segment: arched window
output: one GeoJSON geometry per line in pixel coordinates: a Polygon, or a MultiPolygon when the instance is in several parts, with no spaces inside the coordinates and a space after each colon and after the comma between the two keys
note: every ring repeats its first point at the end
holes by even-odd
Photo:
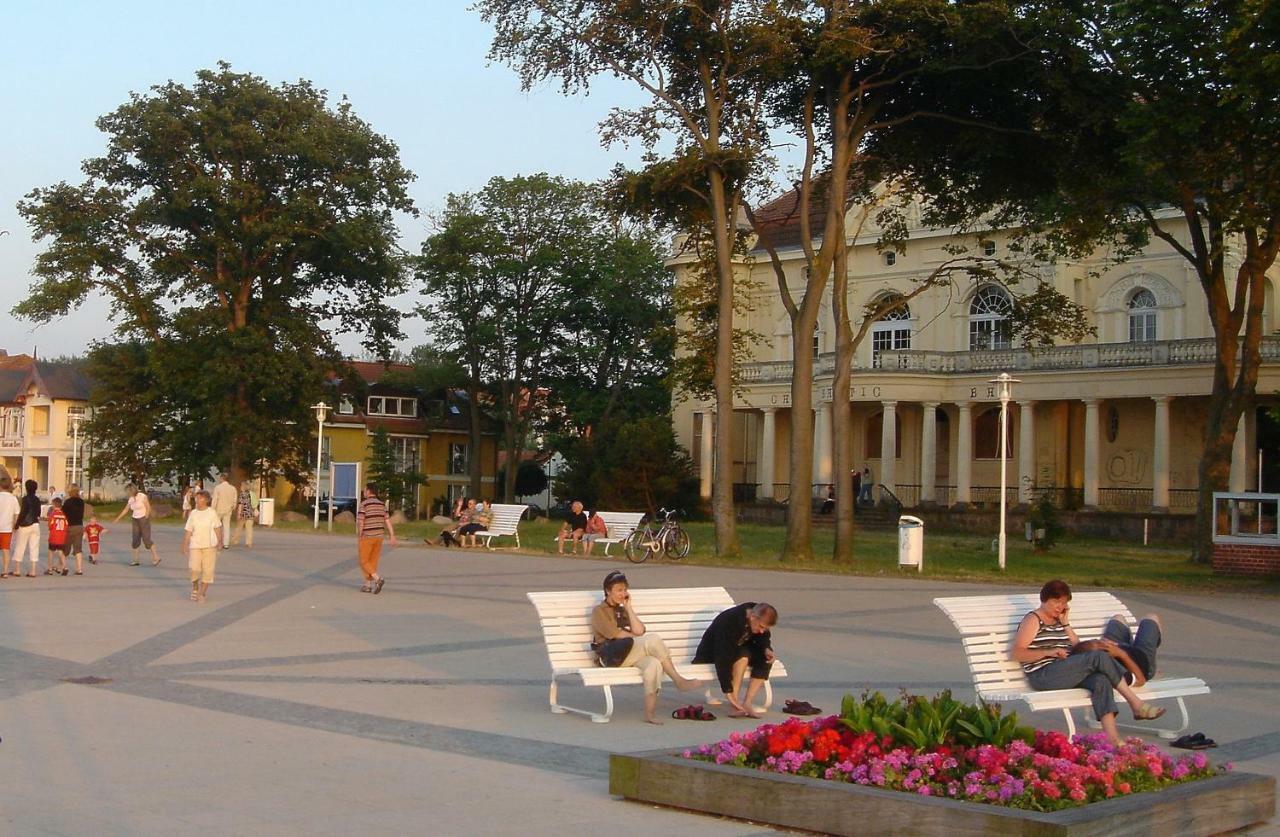
{"type": "MultiPolygon", "coordinates": [[[[877,459],[882,458],[882,446],[883,412],[879,412],[870,417],[866,425],[866,437],[865,441],[866,459],[877,459]]],[[[901,419],[895,411],[895,444],[894,459],[901,458],[901,446],[902,442],[901,419]]]]}
{"type": "Polygon", "coordinates": [[[1154,295],[1148,288],[1141,288],[1133,294],[1128,303],[1128,326],[1129,342],[1148,342],[1157,340],[1157,321],[1156,300],[1154,295]]]}
{"type": "MultiPolygon", "coordinates": [[[[975,459],[998,459],[1000,455],[999,440],[1000,407],[992,407],[977,415],[973,423],[973,454],[975,459]]],[[[1012,457],[1011,437],[1012,423],[1012,415],[1009,415],[1009,424],[1006,428],[1006,457],[1012,457]]]]}
{"type": "MultiPolygon", "coordinates": [[[[910,349],[912,332],[910,307],[904,304],[885,315],[872,326],[872,364],[874,368],[881,368],[880,352],[884,351],[910,349]]],[[[880,301],[880,305],[886,304],[901,296],[893,295],[880,301]]]]}
{"type": "Polygon", "coordinates": [[[970,350],[1010,348],[1011,343],[1011,330],[1008,318],[1012,311],[1012,302],[1007,291],[996,285],[987,285],[977,289],[970,306],[970,350]]]}

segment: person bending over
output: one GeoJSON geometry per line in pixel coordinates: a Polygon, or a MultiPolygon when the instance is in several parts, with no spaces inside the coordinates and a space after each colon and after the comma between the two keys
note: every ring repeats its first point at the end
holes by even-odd
{"type": "Polygon", "coordinates": [[[655,713],[663,672],[669,677],[682,692],[703,687],[702,681],[684,677],[679,674],[671,660],[669,651],[662,637],[647,632],[644,624],[633,609],[626,575],[614,570],[606,576],[603,583],[604,599],[592,612],[593,648],[601,665],[607,667],[634,667],[640,669],[644,684],[644,720],[651,724],[661,724],[655,713]]]}
{"type": "Polygon", "coordinates": [[[776,625],[778,616],[776,608],[767,603],[746,602],[728,609],[716,616],[704,633],[693,659],[694,663],[711,663],[715,666],[721,690],[733,708],[730,717],[759,718],[752,708],[755,695],[767,680],[775,657],[771,644],[771,628],[776,625]],[[738,698],[744,674],[749,668],[751,674],[743,699],[738,698]]]}
{"type": "Polygon", "coordinates": [[[1132,637],[1122,617],[1117,615],[1107,625],[1101,639],[1082,644],[1068,620],[1072,592],[1065,581],[1054,580],[1045,584],[1040,593],[1041,606],[1025,616],[1015,636],[1012,655],[1021,665],[1032,688],[1039,690],[1082,688],[1090,692],[1094,714],[1113,744],[1122,744],[1116,721],[1118,711],[1114,695],[1118,691],[1132,709],[1135,720],[1144,721],[1160,718],[1166,710],[1141,701],[1130,684],[1141,687],[1155,671],[1155,653],[1160,641],[1159,619],[1151,615],[1142,621],[1136,638],[1132,637]]]}

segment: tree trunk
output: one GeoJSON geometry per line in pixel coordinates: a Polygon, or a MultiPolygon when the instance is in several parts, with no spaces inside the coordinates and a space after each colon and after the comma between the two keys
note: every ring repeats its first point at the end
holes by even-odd
{"type": "Polygon", "coordinates": [[[852,563],[854,555],[854,506],[856,499],[852,493],[851,473],[853,466],[853,428],[850,410],[850,397],[853,357],[856,346],[849,318],[848,303],[847,242],[842,234],[836,248],[833,270],[832,304],[835,321],[836,353],[831,414],[831,424],[833,463],[833,480],[836,487],[835,524],[835,539],[832,560],[839,563],[852,563]]]}
{"type": "MultiPolygon", "coordinates": [[[[483,475],[482,444],[483,444],[481,414],[479,402],[479,387],[472,384],[467,389],[469,402],[468,417],[468,445],[469,455],[468,460],[469,492],[470,496],[477,497],[481,496],[483,475]]],[[[445,515],[451,510],[446,509],[445,515]]]]}
{"type": "Polygon", "coordinates": [[[712,202],[712,219],[717,268],[717,326],[714,383],[716,411],[712,501],[717,556],[729,558],[741,558],[741,549],[737,534],[732,488],[733,354],[734,270],[732,256],[732,231],[735,220],[728,211],[724,174],[714,165],[708,169],[712,202]]]}
{"type": "Polygon", "coordinates": [[[789,493],[787,508],[787,531],[781,558],[785,562],[808,562],[813,560],[812,543],[812,499],[814,434],[813,429],[813,389],[814,367],[812,359],[812,337],[817,317],[817,307],[807,295],[797,317],[793,319],[791,336],[793,363],[791,398],[789,493]]]}

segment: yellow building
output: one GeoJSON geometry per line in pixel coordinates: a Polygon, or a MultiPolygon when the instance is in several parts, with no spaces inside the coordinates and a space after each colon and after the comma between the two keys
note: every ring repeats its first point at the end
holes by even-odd
{"type": "MultiPolygon", "coordinates": [[[[833,404],[834,328],[828,289],[812,344],[815,373],[813,414],[795,417],[789,404],[792,369],[790,326],[768,258],[758,249],[739,263],[740,275],[755,283],[750,313],[734,324],[766,336],[740,371],[742,385],[734,399],[733,478],[739,498],[788,498],[789,430],[799,420],[815,428],[814,484],[800,490],[824,495],[828,484],[844,485],[851,477],[832,474],[830,422],[845,418],[854,425],[854,462],[871,467],[875,484],[889,489],[906,505],[967,505],[999,500],[998,392],[989,381],[1005,370],[1018,378],[1010,406],[1009,497],[1025,503],[1040,491],[1054,490],[1065,505],[1115,509],[1189,511],[1194,507],[1205,405],[1211,391],[1214,345],[1203,292],[1189,264],[1158,239],[1138,256],[1116,266],[1101,255],[1089,262],[1026,266],[1084,308],[1098,335],[1084,343],[1037,350],[1010,341],[1010,294],[997,283],[971,283],[928,291],[911,301],[908,310],[874,326],[857,353],[849,405],[833,404]]],[[[962,240],[950,231],[923,227],[916,211],[905,253],[878,252],[879,231],[871,223],[850,241],[850,313],[857,330],[864,305],[891,294],[907,294],[960,244],[989,257],[1012,259],[1007,231],[962,240]]],[[[1280,383],[1280,321],[1276,308],[1277,275],[1268,287],[1257,410],[1246,413],[1237,436],[1230,481],[1232,491],[1258,488],[1259,448],[1265,448],[1266,487],[1275,492],[1280,441],[1264,407],[1276,405],[1280,383]]],[[[705,495],[711,487],[713,404],[692,399],[673,405],[675,430],[698,464],[705,495]]],[[[795,296],[803,292],[804,258],[790,196],[763,209],[795,296]]],[[[685,279],[689,258],[672,259],[678,282],[685,279]]],[[[1169,230],[1185,237],[1185,226],[1169,215],[1169,230]]],[[[1233,277],[1240,254],[1230,253],[1226,272],[1233,277]]]]}
{"type": "Polygon", "coordinates": [[[352,361],[352,366],[362,379],[364,395],[353,395],[357,388],[343,387],[336,409],[330,413],[324,428],[321,494],[328,494],[327,476],[331,462],[359,462],[360,482],[365,483],[372,438],[378,429],[385,427],[402,471],[415,471],[426,478],[405,510],[406,516],[428,516],[437,512],[436,504],[442,500],[449,504],[468,493],[471,456],[480,456],[485,496],[492,497],[496,489],[497,435],[486,428],[479,451],[472,450],[468,436],[468,417],[465,403],[452,393],[443,400],[428,400],[413,390],[382,383],[388,372],[408,369],[404,365],[352,361]]]}

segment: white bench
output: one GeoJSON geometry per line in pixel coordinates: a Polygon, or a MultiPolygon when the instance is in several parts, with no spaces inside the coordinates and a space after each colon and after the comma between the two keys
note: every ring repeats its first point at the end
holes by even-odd
{"type": "Polygon", "coordinates": [[[486,548],[492,550],[492,539],[501,536],[513,536],[516,542],[515,547],[519,549],[520,545],[518,526],[524,513],[528,506],[524,504],[490,504],[488,508],[490,519],[487,529],[475,533],[477,538],[484,538],[486,548]]]}
{"type": "MultiPolygon", "coordinates": [[[[539,618],[552,670],[549,697],[551,711],[558,714],[568,712],[588,715],[595,723],[608,723],[614,710],[612,686],[643,684],[639,669],[632,667],[599,667],[592,649],[591,611],[604,598],[601,591],[528,592],[539,618]],[[558,680],[574,677],[585,686],[603,688],[606,709],[603,714],[566,706],[558,702],[558,680]]],[[[710,702],[712,688],[719,689],[714,665],[690,663],[705,630],[717,615],[736,603],[723,587],[632,589],[632,605],[648,631],[661,636],[669,649],[672,661],[681,675],[702,680],[709,684],[705,695],[710,702]]],[[[786,670],[779,659],[771,667],[770,680],[786,676],[786,670]]],[[[767,711],[773,699],[770,681],[765,681],[765,705],[756,711],[767,711]]]]}
{"type": "MultiPolygon", "coordinates": [[[[978,698],[985,702],[1025,702],[1032,711],[1062,710],[1070,735],[1077,733],[1070,709],[1091,707],[1088,691],[1080,688],[1038,691],[1030,686],[1020,665],[1010,657],[1013,641],[1022,619],[1041,605],[1037,594],[935,598],[934,602],[951,620],[960,634],[978,698]]],[[[1136,621],[1128,609],[1112,594],[1103,591],[1073,594],[1070,609],[1070,622],[1081,641],[1099,638],[1109,619],[1121,614],[1132,629],[1136,627],[1136,621]]],[[[1143,699],[1149,701],[1175,698],[1182,714],[1182,726],[1176,729],[1117,724],[1129,728],[1155,732],[1165,739],[1175,738],[1187,729],[1190,721],[1183,697],[1210,693],[1209,687],[1200,678],[1175,678],[1157,677],[1135,691],[1143,699]]]]}
{"type": "Polygon", "coordinates": [[[619,512],[597,511],[597,515],[605,522],[608,532],[607,536],[598,536],[594,542],[598,544],[605,544],[604,554],[608,556],[610,546],[617,543],[624,543],[629,536],[638,528],[645,516],[645,512],[619,512]]]}

